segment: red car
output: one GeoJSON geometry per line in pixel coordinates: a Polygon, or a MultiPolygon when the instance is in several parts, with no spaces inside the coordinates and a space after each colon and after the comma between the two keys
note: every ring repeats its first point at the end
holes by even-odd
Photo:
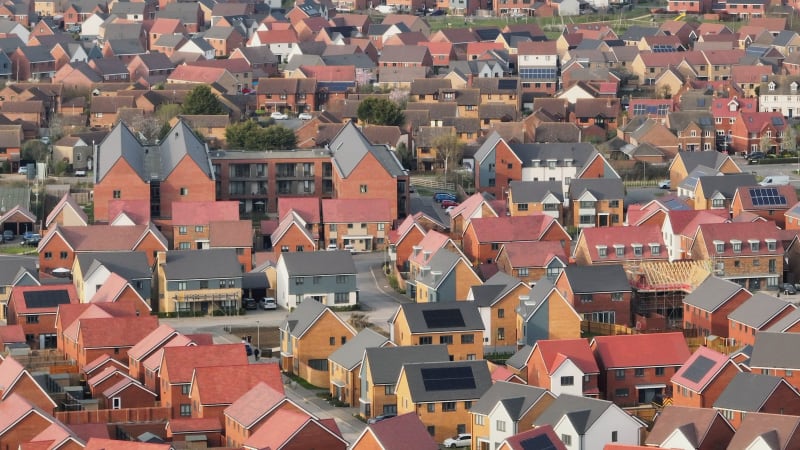
{"type": "Polygon", "coordinates": [[[441,207],[444,209],[451,206],[458,206],[459,204],[458,202],[450,200],[443,200],[441,204],[441,207]]]}

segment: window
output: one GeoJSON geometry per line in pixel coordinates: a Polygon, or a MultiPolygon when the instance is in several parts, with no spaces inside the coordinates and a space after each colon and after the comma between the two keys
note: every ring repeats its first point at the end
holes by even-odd
{"type": "Polygon", "coordinates": [[[505,340],[505,332],[503,327],[499,327],[497,331],[497,340],[505,340]]]}
{"type": "Polygon", "coordinates": [[[484,425],[484,422],[485,416],[476,414],[475,417],[475,425],[484,425]]]}
{"type": "Polygon", "coordinates": [[[121,197],[121,191],[119,190],[114,190],[113,193],[113,198],[116,199],[120,199],[121,197]]]}
{"type": "Polygon", "coordinates": [[[362,184],[361,186],[360,184],[360,192],[363,193],[367,193],[367,186],[366,184],[362,184]]]}
{"type": "Polygon", "coordinates": [[[281,252],[289,252],[289,246],[287,245],[282,245],[281,248],[281,252]]]}
{"type": "Polygon", "coordinates": [[[122,402],[120,397],[113,397],[112,400],[112,409],[121,409],[122,402]]]}
{"type": "Polygon", "coordinates": [[[345,293],[335,293],[334,296],[334,303],[337,304],[344,304],[349,303],[349,293],[343,292],[345,293]]]}
{"type": "Polygon", "coordinates": [[[337,225],[335,224],[330,224],[329,226],[329,230],[332,232],[336,232],[337,230],[337,225]]]}
{"type": "Polygon", "coordinates": [[[529,274],[529,269],[527,268],[521,268],[517,270],[517,275],[520,277],[527,277],[529,274]]]}
{"type": "Polygon", "coordinates": [[[177,283],[177,290],[179,291],[183,291],[187,290],[187,283],[184,281],[182,281],[177,283]]]}
{"type": "Polygon", "coordinates": [[[494,251],[499,250],[500,244],[498,243],[491,243],[491,251],[492,249],[494,251]]]}
{"type": "Polygon", "coordinates": [[[185,226],[179,226],[179,234],[182,235],[186,235],[187,233],[187,227],[185,226]]]}
{"type": "Polygon", "coordinates": [[[445,412],[452,412],[456,411],[456,403],[454,402],[443,402],[442,407],[442,411],[445,412]]]}
{"type": "Polygon", "coordinates": [[[198,226],[195,226],[195,232],[200,233],[202,233],[204,230],[204,226],[200,225],[196,225],[198,226]]]}
{"type": "Polygon", "coordinates": [[[581,294],[580,299],[582,304],[583,303],[591,303],[592,301],[592,294],[581,294]]]}
{"type": "Polygon", "coordinates": [[[758,252],[759,250],[759,241],[755,240],[750,240],[752,241],[749,241],[750,246],[750,250],[753,252],[758,252]]]}
{"type": "Polygon", "coordinates": [[[47,259],[51,259],[52,257],[52,252],[47,251],[45,252],[44,253],[44,258],[47,259]]]}
{"type": "Polygon", "coordinates": [[[312,359],[308,361],[309,368],[320,371],[328,371],[328,360],[326,359],[312,359]]]}
{"type": "Polygon", "coordinates": [[[641,257],[643,253],[643,248],[641,244],[632,244],[632,247],[634,252],[634,256],[641,257]]]}
{"type": "Polygon", "coordinates": [[[38,324],[39,322],[39,316],[37,315],[27,315],[26,318],[26,323],[29,324],[38,324]]]}
{"type": "Polygon", "coordinates": [[[616,293],[612,293],[611,296],[612,301],[623,301],[623,294],[620,292],[614,292],[616,293]]]}
{"type": "Polygon", "coordinates": [[[505,317],[504,310],[505,309],[502,308],[498,309],[497,314],[498,318],[503,318],[505,317]]]}
{"type": "Polygon", "coordinates": [[[498,431],[505,432],[506,430],[506,425],[505,421],[499,420],[497,420],[496,423],[496,430],[498,431]]]}
{"type": "Polygon", "coordinates": [[[453,344],[453,336],[451,335],[442,335],[444,336],[440,336],[440,344],[453,344]]]}
{"type": "Polygon", "coordinates": [[[385,229],[385,223],[379,223],[377,226],[377,230],[380,231],[384,231],[385,229]]]}
{"type": "Polygon", "coordinates": [[[329,345],[333,346],[334,344],[335,346],[336,341],[335,337],[330,337],[329,340],[329,345]]]}
{"type": "Polygon", "coordinates": [[[663,376],[665,372],[665,371],[664,367],[656,367],[655,370],[655,375],[658,376],[663,376]]]}
{"type": "Polygon", "coordinates": [[[602,246],[597,246],[598,256],[601,258],[606,258],[607,256],[607,247],[604,245],[600,245],[602,246]]]}
{"type": "Polygon", "coordinates": [[[561,386],[573,386],[574,384],[574,377],[572,376],[562,376],[560,379],[561,386]]]}
{"type": "Polygon", "coordinates": [[[636,368],[634,373],[636,377],[643,377],[645,373],[643,368],[636,368]]]}
{"type": "Polygon", "coordinates": [[[68,257],[68,253],[65,251],[61,251],[60,254],[60,259],[67,259],[68,257]]]}
{"type": "Polygon", "coordinates": [[[609,207],[612,208],[618,208],[619,206],[619,200],[612,200],[610,201],[609,202],[609,207]]]}
{"type": "Polygon", "coordinates": [[[189,191],[188,188],[182,188],[184,187],[180,188],[180,195],[182,196],[187,196],[189,191]]]}
{"type": "Polygon", "coordinates": [[[427,430],[428,432],[431,436],[435,436],[435,426],[427,426],[427,430]]]}
{"type": "Polygon", "coordinates": [[[615,372],[615,378],[618,379],[624,379],[625,377],[625,370],[623,369],[616,369],[615,372]]]}
{"type": "Polygon", "coordinates": [[[431,345],[432,343],[432,337],[430,336],[421,336],[419,339],[419,344],[422,345],[431,345]]]}
{"type": "Polygon", "coordinates": [[[564,445],[568,447],[571,446],[571,435],[566,434],[562,434],[561,436],[561,440],[564,444],[564,445]]]}
{"type": "Polygon", "coordinates": [[[387,385],[384,387],[385,395],[395,395],[396,387],[395,385],[387,385]]]}
{"type": "Polygon", "coordinates": [[[435,411],[435,404],[433,403],[428,403],[427,406],[427,412],[432,413],[436,412],[435,411]]]}
{"type": "Polygon", "coordinates": [[[520,211],[528,211],[528,206],[530,206],[526,203],[521,203],[517,204],[517,210],[520,211]]]}
{"type": "Polygon", "coordinates": [[[630,389],[626,388],[615,389],[615,397],[628,397],[629,395],[629,390],[630,389]]]}
{"type": "Polygon", "coordinates": [[[295,277],[295,284],[298,285],[303,285],[304,283],[304,277],[295,277]]]}
{"type": "Polygon", "coordinates": [[[472,334],[462,334],[460,338],[462,344],[470,344],[474,343],[474,335],[472,334]]]}
{"type": "Polygon", "coordinates": [[[181,393],[184,395],[189,395],[191,385],[189,384],[184,384],[182,385],[181,386],[181,393]]]}
{"type": "Polygon", "coordinates": [[[336,278],[336,283],[339,284],[345,284],[347,281],[347,276],[345,275],[337,275],[336,278]]]}
{"type": "Polygon", "coordinates": [[[724,199],[712,199],[712,208],[723,208],[724,206],[724,199]]]}
{"type": "Polygon", "coordinates": [[[618,442],[618,431],[612,431],[611,436],[611,442],[618,442]]]}
{"type": "Polygon", "coordinates": [[[191,416],[191,405],[189,404],[181,404],[180,407],[180,416],[186,417],[191,416]]]}

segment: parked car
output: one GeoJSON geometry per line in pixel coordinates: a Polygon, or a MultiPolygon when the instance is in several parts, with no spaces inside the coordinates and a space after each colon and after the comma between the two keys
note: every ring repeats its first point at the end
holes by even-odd
{"type": "Polygon", "coordinates": [[[471,434],[467,433],[461,433],[451,438],[447,438],[443,443],[443,446],[447,448],[463,447],[467,447],[471,446],[471,434]]]}
{"type": "Polygon", "coordinates": [[[253,349],[251,345],[249,343],[245,342],[244,343],[247,357],[248,356],[252,356],[253,354],[253,349]]]}
{"type": "Polygon", "coordinates": [[[348,244],[344,246],[344,250],[347,251],[349,251],[351,254],[356,252],[355,251],[354,247],[352,244],[348,244]]]}
{"type": "Polygon", "coordinates": [[[5,241],[13,241],[15,237],[15,233],[11,230],[5,230],[3,233],[3,237],[5,241]]]}
{"type": "Polygon", "coordinates": [[[456,201],[447,199],[449,200],[443,200],[441,203],[441,207],[446,209],[447,208],[452,206],[452,207],[460,205],[456,201]]]}
{"type": "Polygon", "coordinates": [[[277,303],[275,299],[275,298],[270,297],[266,297],[261,299],[261,305],[262,309],[267,310],[276,310],[277,308],[277,303]]]}
{"type": "Polygon", "coordinates": [[[251,298],[243,298],[242,302],[244,309],[249,310],[254,310],[258,309],[258,305],[255,299],[251,298]]]}
{"type": "Polygon", "coordinates": [[[39,234],[31,234],[30,236],[24,237],[23,238],[23,244],[26,245],[33,246],[37,246],[41,240],[41,235],[39,234]]]}
{"type": "Polygon", "coordinates": [[[437,202],[443,202],[441,201],[447,200],[456,201],[456,197],[455,194],[439,192],[434,194],[433,199],[437,202]]]}
{"type": "Polygon", "coordinates": [[[441,9],[438,9],[429,15],[434,16],[442,16],[446,15],[446,13],[445,11],[441,9]]]}
{"type": "Polygon", "coordinates": [[[275,111],[271,113],[270,117],[275,120],[284,120],[288,119],[288,115],[284,113],[275,111]]]}
{"type": "Polygon", "coordinates": [[[384,414],[369,419],[367,423],[370,424],[378,423],[378,422],[395,417],[396,417],[396,414],[384,414]]]}
{"type": "Polygon", "coordinates": [[[305,112],[298,114],[298,119],[303,120],[310,120],[314,117],[309,113],[305,112]]]}
{"type": "Polygon", "coordinates": [[[329,244],[326,248],[327,251],[333,251],[338,250],[338,248],[336,244],[329,244]]]}
{"type": "Polygon", "coordinates": [[[789,283],[784,283],[780,286],[779,290],[785,294],[788,295],[792,295],[797,294],[797,290],[793,284],[789,283]]]}
{"type": "Polygon", "coordinates": [[[667,189],[667,190],[671,188],[671,181],[669,180],[662,180],[659,184],[659,188],[662,189],[667,189]]]}
{"type": "Polygon", "coordinates": [[[27,175],[28,171],[28,167],[26,166],[20,166],[18,170],[18,174],[27,175]]]}
{"type": "Polygon", "coordinates": [[[765,154],[762,152],[757,152],[752,152],[748,154],[747,153],[746,159],[751,162],[765,158],[765,154]]]}
{"type": "Polygon", "coordinates": [[[454,206],[448,206],[445,211],[446,214],[449,215],[451,214],[451,211],[456,207],[454,206]]]}

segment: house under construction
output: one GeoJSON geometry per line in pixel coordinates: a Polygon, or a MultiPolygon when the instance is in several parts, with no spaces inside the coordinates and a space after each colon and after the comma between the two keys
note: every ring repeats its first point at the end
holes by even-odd
{"type": "Polygon", "coordinates": [[[637,315],[647,318],[652,317],[656,314],[665,317],[667,328],[682,328],[683,299],[710,275],[714,262],[707,260],[697,261],[645,261],[629,266],[627,274],[634,291],[635,306],[634,310],[637,315]]]}

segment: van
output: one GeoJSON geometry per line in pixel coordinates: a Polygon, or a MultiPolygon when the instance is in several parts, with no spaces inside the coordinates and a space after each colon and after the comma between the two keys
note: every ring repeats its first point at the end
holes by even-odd
{"type": "Polygon", "coordinates": [[[397,12],[397,8],[393,5],[379,5],[375,8],[379,13],[384,14],[396,14],[397,12]]]}
{"type": "Polygon", "coordinates": [[[789,176],[779,175],[773,176],[766,176],[759,184],[762,186],[776,186],[785,185],[789,184],[789,176]]]}

